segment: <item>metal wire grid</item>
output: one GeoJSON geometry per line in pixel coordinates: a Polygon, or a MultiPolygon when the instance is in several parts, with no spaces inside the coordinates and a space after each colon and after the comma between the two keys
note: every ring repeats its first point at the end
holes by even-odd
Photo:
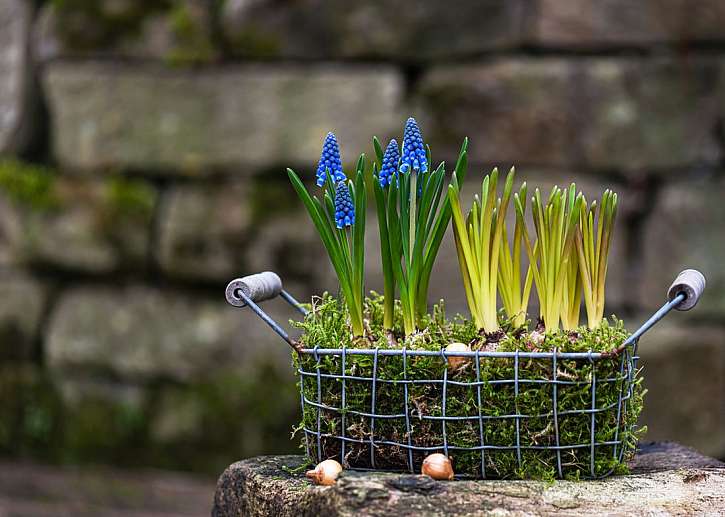
{"type": "Polygon", "coordinates": [[[637,340],[633,338],[622,350],[619,356],[619,376],[597,380],[597,361],[604,358],[604,354],[592,352],[575,353],[543,352],[465,352],[453,353],[400,349],[322,349],[318,347],[301,350],[302,355],[312,355],[316,364],[314,371],[304,371],[301,361],[299,366],[301,404],[303,416],[307,405],[316,410],[316,429],[304,428],[307,457],[311,457],[309,441],[314,440],[318,463],[323,460],[322,439],[340,440],[340,460],[344,461],[348,444],[368,445],[371,469],[376,469],[376,449],[380,446],[400,447],[406,451],[408,471],[415,473],[413,451],[427,453],[441,451],[448,456],[449,451],[479,451],[481,459],[480,477],[486,479],[486,452],[498,450],[515,450],[519,469],[522,464],[522,450],[536,450],[555,451],[558,477],[563,478],[562,450],[589,448],[590,456],[589,478],[607,477],[613,470],[597,475],[595,468],[596,448],[612,446],[614,459],[621,463],[627,448],[626,439],[621,439],[624,432],[631,433],[634,423],[623,429],[622,418],[627,412],[627,403],[633,397],[635,371],[638,358],[636,354],[637,340]],[[441,416],[419,414],[417,419],[439,421],[441,425],[442,444],[434,446],[420,446],[413,442],[412,434],[409,388],[410,384],[441,384],[441,416]],[[521,414],[518,409],[519,388],[524,384],[552,385],[552,412],[534,415],[521,414]],[[484,412],[481,388],[485,384],[497,385],[514,384],[515,414],[489,415],[484,412]],[[552,418],[556,445],[521,445],[521,419],[552,418]],[[590,415],[590,438],[587,443],[561,444],[559,433],[560,417],[566,415],[590,415]],[[474,387],[476,391],[478,414],[473,416],[446,415],[449,386],[474,387]],[[416,356],[440,356],[446,365],[441,379],[408,379],[408,358],[416,356]],[[389,383],[403,386],[404,413],[380,414],[376,412],[378,383],[389,383]],[[559,386],[584,384],[590,384],[590,408],[559,411],[558,396],[559,386]],[[465,447],[449,444],[446,425],[452,421],[478,421],[479,446],[465,447]],[[515,443],[508,446],[485,444],[485,422],[496,419],[509,419],[515,422],[515,443]],[[514,359],[514,379],[481,380],[481,358],[501,358],[514,359]],[[591,382],[563,380],[557,377],[557,363],[563,360],[587,360],[592,366],[591,382]],[[370,413],[347,408],[347,381],[369,382],[371,386],[371,402],[370,413]],[[468,357],[474,360],[476,380],[471,382],[449,380],[447,357],[468,357]],[[519,379],[520,358],[552,361],[552,379],[519,379]],[[406,443],[375,437],[375,422],[385,419],[405,419],[406,443]],[[596,442],[596,415],[616,408],[616,424],[614,440],[596,442]],[[377,376],[379,356],[402,356],[403,380],[381,379],[377,376]],[[365,355],[373,357],[372,377],[345,374],[348,355],[365,355]],[[602,408],[596,408],[597,385],[609,382],[620,382],[617,402],[602,408]],[[370,435],[368,440],[346,436],[348,414],[370,419],[370,435]],[[340,380],[341,386],[341,408],[322,403],[322,379],[340,380]],[[324,433],[322,429],[322,411],[330,411],[340,414],[341,434],[324,433]],[[322,354],[340,357],[341,373],[322,372],[320,361],[322,354]],[[312,378],[316,383],[316,401],[305,397],[305,378],[312,378]]]}

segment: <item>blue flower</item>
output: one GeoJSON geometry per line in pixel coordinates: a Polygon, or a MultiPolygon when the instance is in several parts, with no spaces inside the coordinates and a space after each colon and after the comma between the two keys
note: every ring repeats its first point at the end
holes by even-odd
{"type": "Polygon", "coordinates": [[[398,169],[398,165],[400,158],[400,152],[398,148],[398,142],[393,138],[388,145],[383,156],[381,167],[379,174],[379,179],[380,185],[384,188],[392,183],[393,179],[397,179],[398,169]]]}
{"type": "Polygon", "coordinates": [[[399,169],[403,173],[408,173],[412,170],[417,172],[424,173],[428,171],[428,166],[425,145],[424,145],[420,130],[414,118],[410,117],[406,122],[403,139],[401,163],[399,169]]]}
{"type": "Polygon", "coordinates": [[[351,198],[349,188],[346,181],[341,181],[336,184],[335,191],[335,220],[337,228],[344,228],[353,225],[355,221],[355,214],[354,205],[351,198]]]}
{"type": "Polygon", "coordinates": [[[339,146],[335,135],[330,131],[325,138],[321,154],[316,173],[317,181],[317,186],[323,187],[326,181],[326,171],[329,170],[332,172],[334,182],[344,181],[346,178],[342,168],[339,146]]]}

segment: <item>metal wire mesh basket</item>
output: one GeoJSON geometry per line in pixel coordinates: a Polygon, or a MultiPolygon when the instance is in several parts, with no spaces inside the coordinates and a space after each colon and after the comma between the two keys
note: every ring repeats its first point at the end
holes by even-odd
{"type": "Polygon", "coordinates": [[[673,309],[690,310],[697,302],[706,284],[703,276],[695,270],[682,271],[668,291],[668,301],[620,346],[609,352],[576,352],[482,351],[454,352],[404,349],[302,348],[256,303],[279,295],[304,315],[307,311],[284,289],[277,274],[267,272],[234,280],[226,287],[227,302],[237,307],[248,306],[295,350],[307,457],[316,461],[334,457],[349,468],[417,472],[425,456],[436,451],[453,457],[459,477],[526,477],[537,464],[552,470],[555,477],[601,478],[610,475],[635,447],[636,415],[630,415],[629,407],[637,396],[637,347],[640,337],[673,309]],[[468,373],[452,375],[451,357],[469,363],[468,373]],[[523,400],[535,399],[542,410],[534,414],[519,410],[523,400]]]}

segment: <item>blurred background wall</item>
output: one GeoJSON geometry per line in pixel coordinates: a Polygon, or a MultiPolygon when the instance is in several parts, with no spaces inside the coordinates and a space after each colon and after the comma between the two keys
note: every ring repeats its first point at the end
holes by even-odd
{"type": "MultiPolygon", "coordinates": [[[[471,138],[469,190],[491,166],[516,167],[523,179],[546,188],[575,181],[593,196],[609,186],[621,193],[622,209],[608,285],[609,308],[634,328],[661,303],[670,281],[683,266],[702,268],[709,280],[707,295],[692,313],[672,315],[640,346],[648,394],[644,418],[651,439],[674,439],[725,458],[725,55],[725,3],[719,0],[561,0],[344,2],[321,0],[0,0],[0,455],[49,461],[147,465],[219,473],[225,465],[243,456],[297,450],[289,432],[299,412],[288,348],[248,312],[232,309],[224,303],[223,288],[230,278],[267,269],[278,271],[290,291],[303,298],[336,286],[321,244],[288,183],[283,167],[292,166],[311,181],[325,133],[335,130],[349,167],[360,152],[372,153],[371,136],[400,138],[405,117],[416,116],[437,160],[452,164],[464,135],[471,138]]],[[[430,295],[447,299],[450,312],[466,310],[451,242],[443,249],[430,295]]],[[[374,223],[370,225],[369,287],[381,287],[374,223]]],[[[282,322],[292,316],[278,301],[266,305],[282,322]]]]}

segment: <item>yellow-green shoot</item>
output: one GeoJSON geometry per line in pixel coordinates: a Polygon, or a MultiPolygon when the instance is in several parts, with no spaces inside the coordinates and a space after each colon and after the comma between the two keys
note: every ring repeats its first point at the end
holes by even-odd
{"type": "Polygon", "coordinates": [[[448,195],[452,208],[454,233],[458,259],[470,312],[477,326],[489,334],[499,329],[497,310],[497,290],[499,271],[500,250],[504,237],[505,216],[511,196],[514,174],[513,168],[507,176],[501,198],[497,198],[498,169],[494,169],[490,175],[486,175],[482,183],[481,197],[476,196],[471,209],[464,221],[460,203],[460,187],[455,173],[449,186],[448,195]]]}
{"type": "Polygon", "coordinates": [[[536,242],[532,242],[525,225],[524,212],[524,204],[517,193],[514,197],[517,218],[524,234],[524,243],[529,260],[540,305],[540,315],[547,330],[557,329],[563,313],[565,328],[572,328],[574,305],[578,305],[581,301],[571,296],[570,281],[572,264],[571,259],[583,196],[576,193],[576,188],[573,183],[566,191],[555,186],[551,191],[547,202],[543,203],[539,189],[536,190],[532,200],[532,214],[536,235],[536,242]]]}
{"type": "MultiPolygon", "coordinates": [[[[513,237],[509,243],[505,222],[503,232],[503,244],[500,249],[498,277],[498,287],[501,299],[507,316],[516,327],[524,326],[526,319],[533,278],[532,267],[528,267],[522,285],[522,246],[524,234],[523,221],[517,218],[515,223],[513,237]]],[[[527,197],[527,186],[524,181],[519,190],[518,196],[522,201],[524,211],[527,197]]]]}
{"type": "Polygon", "coordinates": [[[582,285],[587,316],[588,328],[596,328],[600,324],[604,317],[605,285],[609,255],[616,217],[618,201],[616,193],[606,189],[602,196],[600,205],[594,200],[588,208],[584,199],[580,215],[580,219],[576,235],[576,246],[579,263],[579,269],[582,285]]]}

